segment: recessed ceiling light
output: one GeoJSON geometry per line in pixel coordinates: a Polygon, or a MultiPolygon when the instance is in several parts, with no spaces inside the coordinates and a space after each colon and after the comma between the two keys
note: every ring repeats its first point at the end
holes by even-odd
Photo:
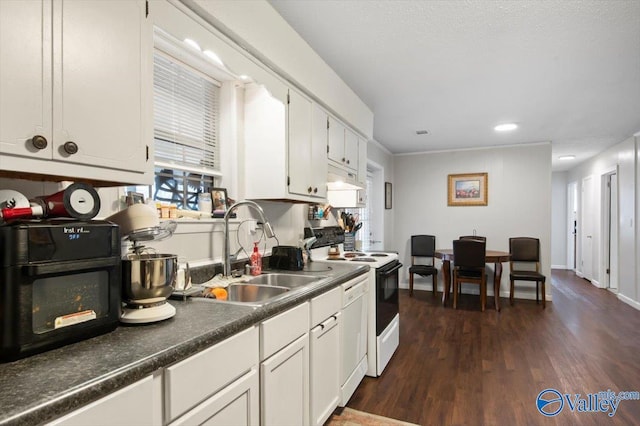
{"type": "Polygon", "coordinates": [[[501,124],[494,127],[494,130],[500,132],[515,130],[517,127],[518,129],[518,125],[514,123],[504,123],[506,124],[501,124]]]}
{"type": "Polygon", "coordinates": [[[429,133],[427,130],[417,130],[416,133],[418,135],[425,135],[429,133]]]}
{"type": "Polygon", "coordinates": [[[184,39],[184,43],[195,49],[199,51],[201,51],[201,49],[198,43],[191,39],[187,39],[184,39]]]}
{"type": "Polygon", "coordinates": [[[249,76],[247,75],[241,75],[238,77],[242,80],[248,80],[249,78],[249,76]]]}
{"type": "Polygon", "coordinates": [[[224,65],[220,58],[213,52],[209,50],[207,50],[202,53],[210,59],[217,64],[221,66],[225,66],[224,65]]]}
{"type": "Polygon", "coordinates": [[[574,155],[563,155],[559,157],[559,160],[572,160],[576,158],[576,156],[574,155]]]}

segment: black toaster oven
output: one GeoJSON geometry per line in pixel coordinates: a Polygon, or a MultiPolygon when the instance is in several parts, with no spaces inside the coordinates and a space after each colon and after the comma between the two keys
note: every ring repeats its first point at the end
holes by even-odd
{"type": "Polygon", "coordinates": [[[0,226],[0,258],[2,270],[0,278],[0,357],[3,361],[12,360],[91,337],[114,330],[118,325],[121,309],[121,244],[118,226],[106,221],[84,221],[59,219],[55,220],[27,220],[14,222],[0,226]]]}

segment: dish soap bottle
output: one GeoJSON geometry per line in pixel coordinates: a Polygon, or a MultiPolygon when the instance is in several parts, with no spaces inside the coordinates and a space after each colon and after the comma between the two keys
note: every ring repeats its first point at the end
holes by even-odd
{"type": "Polygon", "coordinates": [[[254,245],[253,252],[250,257],[251,271],[251,275],[260,275],[262,271],[262,256],[258,250],[258,242],[255,242],[254,245]]]}

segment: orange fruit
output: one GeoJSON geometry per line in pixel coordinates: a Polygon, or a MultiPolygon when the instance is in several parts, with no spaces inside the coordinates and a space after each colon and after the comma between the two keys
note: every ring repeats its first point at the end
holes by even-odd
{"type": "Polygon", "coordinates": [[[227,291],[223,288],[213,288],[209,291],[217,298],[215,299],[223,300],[227,300],[227,291]]]}

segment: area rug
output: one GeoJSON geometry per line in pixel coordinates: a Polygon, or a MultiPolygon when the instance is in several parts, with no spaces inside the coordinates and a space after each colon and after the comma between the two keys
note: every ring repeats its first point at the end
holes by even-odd
{"type": "Polygon", "coordinates": [[[414,424],[372,414],[363,412],[346,407],[345,409],[335,411],[325,424],[325,426],[419,426],[414,424]]]}

